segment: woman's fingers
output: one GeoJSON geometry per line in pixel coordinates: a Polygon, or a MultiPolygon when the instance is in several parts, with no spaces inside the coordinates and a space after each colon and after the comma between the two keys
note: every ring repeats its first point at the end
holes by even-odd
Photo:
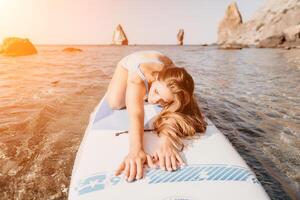
{"type": "Polygon", "coordinates": [[[129,176],[128,181],[131,181],[135,179],[136,173],[136,163],[134,161],[130,161],[130,172],[129,176]]]}
{"type": "MultiPolygon", "coordinates": [[[[156,168],[156,166],[155,162],[159,161],[159,166],[162,170],[166,170],[166,169],[169,171],[178,170],[176,169],[180,166],[184,166],[185,165],[182,158],[181,157],[177,152],[174,152],[170,154],[168,152],[167,156],[164,154],[159,152],[155,152],[154,156],[152,158],[150,155],[146,155],[146,159],[148,166],[152,168],[156,168]]],[[[126,160],[121,163],[119,167],[115,173],[116,176],[120,174],[123,170],[126,180],[130,182],[134,180],[135,179],[139,179],[143,178],[143,165],[146,163],[141,159],[138,159],[134,160],[126,160]]]]}
{"type": "Polygon", "coordinates": [[[171,157],[172,169],[175,170],[177,169],[177,165],[176,158],[173,154],[171,157]]]}
{"type": "Polygon", "coordinates": [[[165,157],[164,156],[160,154],[159,156],[158,154],[159,158],[160,167],[162,170],[166,170],[165,165],[165,157]]]}
{"type": "Polygon", "coordinates": [[[171,161],[171,157],[169,156],[167,156],[165,157],[166,167],[168,171],[172,171],[171,161]]]}
{"type": "Polygon", "coordinates": [[[124,176],[125,174],[125,179],[128,179],[130,170],[130,164],[131,163],[127,162],[125,164],[124,176]]]}
{"type": "Polygon", "coordinates": [[[179,161],[180,166],[185,166],[185,164],[181,157],[178,153],[175,154],[177,161],[178,159],[178,163],[179,161]]]}
{"type": "Polygon", "coordinates": [[[116,176],[120,175],[123,170],[125,169],[125,165],[124,161],[123,161],[118,168],[115,173],[115,177],[116,176]]]}
{"type": "Polygon", "coordinates": [[[154,164],[152,159],[150,155],[147,155],[146,157],[148,166],[152,168],[155,168],[155,164],[154,164]]]}
{"type": "Polygon", "coordinates": [[[137,160],[136,163],[136,179],[141,179],[143,176],[143,164],[141,160],[137,160]]]}
{"type": "Polygon", "coordinates": [[[153,158],[154,162],[157,162],[159,159],[158,153],[156,151],[155,154],[154,153],[153,158]]]}

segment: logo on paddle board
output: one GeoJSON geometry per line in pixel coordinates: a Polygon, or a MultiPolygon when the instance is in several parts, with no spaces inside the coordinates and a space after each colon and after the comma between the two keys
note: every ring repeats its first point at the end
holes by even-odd
{"type": "MultiPolygon", "coordinates": [[[[190,182],[211,181],[216,181],[220,182],[231,181],[238,182],[236,181],[247,182],[254,184],[260,184],[253,172],[252,173],[249,169],[237,166],[227,165],[216,165],[189,165],[174,172],[170,172],[158,169],[147,169],[145,178],[134,183],[142,184],[158,184],[190,182]]],[[[123,178],[119,176],[115,176],[106,172],[98,173],[85,178],[80,181],[75,189],[78,193],[78,195],[81,195],[110,188],[115,187],[122,184],[133,184],[133,183],[129,183],[123,178]]]]}

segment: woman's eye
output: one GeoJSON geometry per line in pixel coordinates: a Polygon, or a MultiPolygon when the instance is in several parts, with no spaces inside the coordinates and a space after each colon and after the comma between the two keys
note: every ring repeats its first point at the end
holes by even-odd
{"type": "Polygon", "coordinates": [[[161,106],[165,106],[166,105],[166,101],[165,103],[162,99],[159,103],[161,106]]]}

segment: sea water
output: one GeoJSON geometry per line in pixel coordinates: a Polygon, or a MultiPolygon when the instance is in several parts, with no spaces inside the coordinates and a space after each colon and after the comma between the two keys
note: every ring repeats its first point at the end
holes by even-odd
{"type": "Polygon", "coordinates": [[[78,46],[83,52],[68,53],[62,51],[65,46],[37,46],[39,54],[30,56],[18,57],[4,57],[0,55],[0,196],[6,199],[30,199],[34,198],[53,199],[66,198],[68,190],[73,163],[91,113],[104,94],[118,61],[123,57],[138,50],[158,50],[167,55],[179,66],[185,67],[193,76],[195,83],[195,93],[199,104],[206,117],[210,119],[228,138],[255,173],[265,189],[272,199],[294,199],[299,198],[300,184],[300,67],[295,63],[289,62],[285,55],[285,50],[277,49],[267,49],[219,50],[215,47],[189,46],[98,46],[78,46]]]}

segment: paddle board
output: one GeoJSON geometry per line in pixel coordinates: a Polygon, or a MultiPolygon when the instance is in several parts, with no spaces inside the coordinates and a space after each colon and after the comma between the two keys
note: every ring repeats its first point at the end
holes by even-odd
{"type": "MultiPolygon", "coordinates": [[[[128,152],[129,139],[127,133],[117,134],[129,129],[129,119],[127,110],[111,110],[104,96],[91,115],[90,120],[83,139],[77,153],[73,168],[68,199],[75,200],[106,199],[105,200],[123,199],[164,200],[189,200],[208,199],[212,200],[216,199],[229,200],[265,200],[270,199],[252,171],[234,148],[226,137],[216,128],[212,122],[208,120],[208,125],[206,133],[196,139],[184,141],[187,146],[181,155],[185,162],[186,166],[175,171],[170,172],[158,169],[145,168],[144,172],[145,174],[143,179],[132,182],[127,182],[123,175],[118,176],[114,176],[115,171],[128,152]]],[[[151,129],[153,118],[162,110],[158,105],[148,104],[145,103],[144,107],[145,113],[144,122],[145,129],[151,129]]],[[[146,131],[144,137],[145,145],[145,151],[150,154],[157,148],[159,137],[152,131],[146,131]]]]}

